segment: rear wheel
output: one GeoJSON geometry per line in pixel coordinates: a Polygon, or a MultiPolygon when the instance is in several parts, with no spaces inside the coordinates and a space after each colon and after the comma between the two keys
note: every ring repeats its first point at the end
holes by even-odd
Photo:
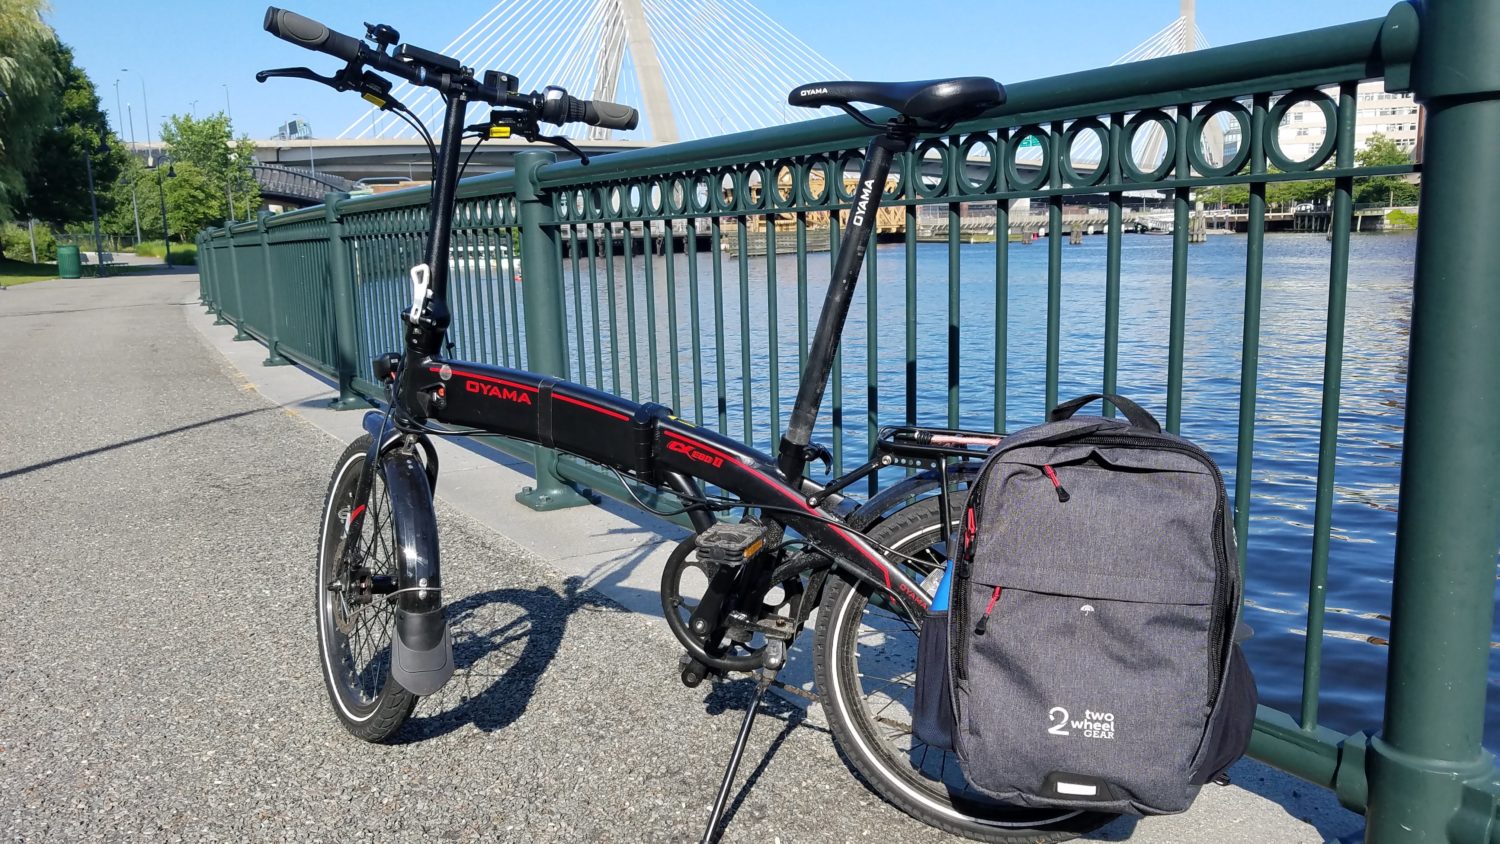
{"type": "MultiPolygon", "coordinates": [[[[845,578],[830,580],[827,594],[819,606],[815,658],[817,682],[834,737],[845,758],[876,792],[915,818],[955,834],[990,842],[1050,842],[1070,840],[1113,819],[1114,815],[1064,810],[1037,810],[1002,804],[976,791],[965,782],[955,754],[917,741],[911,729],[918,627],[876,589],[845,578]]],[[[946,563],[945,544],[950,527],[943,526],[938,499],[928,498],[896,512],[866,532],[870,538],[916,560],[900,563],[909,575],[932,588],[946,563]]],[[[954,501],[954,514],[961,512],[961,502],[954,501]]]]}
{"type": "Polygon", "coordinates": [[[398,575],[397,545],[390,498],[381,472],[376,471],[367,500],[356,501],[371,439],[367,434],[352,443],[338,461],[326,495],[321,525],[316,583],[317,623],[323,677],[335,712],[349,732],[366,741],[383,741],[396,732],[410,715],[418,699],[392,679],[390,667],[394,606],[386,599],[398,575]],[[357,549],[346,556],[348,518],[363,504],[364,508],[357,549]]]}

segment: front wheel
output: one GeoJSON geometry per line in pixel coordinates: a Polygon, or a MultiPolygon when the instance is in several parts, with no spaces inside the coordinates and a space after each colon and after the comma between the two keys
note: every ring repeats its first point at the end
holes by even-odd
{"type": "MultiPolygon", "coordinates": [[[[912,732],[917,626],[877,590],[848,578],[832,579],[818,611],[815,657],[816,680],[835,741],[848,762],[879,795],[919,820],[958,835],[989,842],[1053,842],[1069,840],[1111,821],[1114,815],[1066,810],[1034,810],[1000,803],[970,788],[963,778],[956,754],[923,744],[912,732]]],[[[932,587],[946,562],[944,544],[952,526],[943,526],[938,498],[928,498],[896,512],[866,532],[871,539],[907,556],[900,564],[916,580],[932,587]]]]}
{"type": "Polygon", "coordinates": [[[337,463],[326,495],[321,524],[315,590],[319,646],[323,677],[336,714],[351,733],[365,741],[381,742],[396,732],[409,717],[419,697],[405,690],[391,676],[391,643],[394,632],[394,606],[386,599],[398,575],[397,545],[390,497],[382,472],[375,470],[367,499],[357,501],[359,483],[366,466],[371,437],[363,436],[351,443],[337,463]],[[352,554],[345,554],[349,517],[363,505],[365,509],[357,547],[352,554]]]}

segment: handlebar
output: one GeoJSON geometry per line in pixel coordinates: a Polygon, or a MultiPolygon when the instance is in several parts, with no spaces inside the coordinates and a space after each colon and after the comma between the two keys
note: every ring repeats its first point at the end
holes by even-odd
{"type": "Polygon", "coordinates": [[[611,129],[630,130],[636,128],[638,121],[638,114],[635,108],[602,100],[583,100],[570,96],[563,88],[549,87],[543,92],[538,116],[543,121],[559,125],[571,122],[579,122],[611,129]]]}
{"type": "Polygon", "coordinates": [[[319,22],[287,10],[272,6],[267,8],[264,20],[264,30],[279,38],[307,49],[325,53],[352,64],[357,62],[400,77],[416,85],[441,88],[446,93],[456,87],[472,98],[496,105],[526,109],[545,122],[556,124],[579,122],[610,129],[631,130],[638,125],[638,112],[629,106],[600,100],[583,100],[571,96],[563,88],[549,87],[543,93],[518,94],[505,87],[479,83],[467,69],[456,75],[451,71],[459,63],[446,57],[411,49],[404,55],[393,56],[366,46],[360,39],[338,32],[319,22]],[[416,56],[429,56],[431,63],[421,62],[416,56]]]}
{"type": "Polygon", "coordinates": [[[333,30],[319,22],[284,9],[267,7],[263,25],[266,31],[277,37],[307,49],[326,53],[349,62],[358,60],[363,46],[360,40],[333,30]]]}

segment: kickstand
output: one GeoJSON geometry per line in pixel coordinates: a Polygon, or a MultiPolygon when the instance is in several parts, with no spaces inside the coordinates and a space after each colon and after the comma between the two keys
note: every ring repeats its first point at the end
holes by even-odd
{"type": "Polygon", "coordinates": [[[716,799],[701,844],[713,844],[716,840],[716,831],[726,807],[739,765],[755,719],[759,713],[761,702],[768,688],[774,683],[777,671],[763,670],[759,675],[756,692],[745,715],[716,799]]]}

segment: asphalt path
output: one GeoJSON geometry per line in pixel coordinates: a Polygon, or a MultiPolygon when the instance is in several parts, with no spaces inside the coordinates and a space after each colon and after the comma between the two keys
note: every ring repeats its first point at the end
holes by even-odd
{"type": "MultiPolygon", "coordinates": [[[[616,604],[441,501],[439,511],[458,674],[445,690],[423,702],[393,745],[355,741],[335,721],[320,679],[313,629],[311,575],[318,513],[330,470],[345,444],[263,396],[188,324],[183,304],[197,299],[196,276],[184,274],[38,283],[0,295],[0,560],[10,586],[0,621],[0,836],[17,841],[696,841],[751,689],[747,680],[686,690],[676,678],[677,648],[661,626],[616,604]]],[[[849,773],[813,708],[776,701],[756,727],[723,839],[727,842],[954,841],[887,806],[849,773]]],[[[1216,816],[1208,792],[1198,822],[1160,841],[1268,841],[1252,815],[1216,816]]],[[[1261,802],[1282,822],[1307,811],[1294,797],[1261,802]]],[[[1323,835],[1299,822],[1274,840],[1318,841],[1323,835]]],[[[1117,841],[1137,831],[1126,822],[1097,837],[1117,841]]]]}

